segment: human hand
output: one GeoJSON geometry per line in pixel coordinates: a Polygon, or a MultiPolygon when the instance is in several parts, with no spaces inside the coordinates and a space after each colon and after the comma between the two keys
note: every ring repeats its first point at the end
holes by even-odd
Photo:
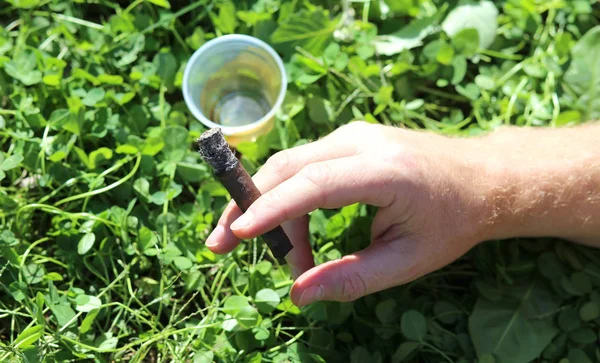
{"type": "Polygon", "coordinates": [[[486,240],[519,237],[556,237],[600,248],[600,149],[596,146],[600,132],[600,122],[572,128],[530,128],[506,127],[482,137],[452,138],[434,134],[360,122],[354,122],[339,129],[321,140],[277,153],[252,178],[263,195],[243,215],[233,201],[226,209],[206,244],[214,253],[226,253],[234,249],[241,239],[253,238],[281,224],[295,247],[286,258],[296,279],[291,291],[292,301],[300,307],[318,300],[351,301],[366,295],[409,282],[452,262],[478,243],[486,240]],[[379,207],[372,224],[370,247],[339,259],[315,266],[308,238],[308,213],[318,208],[337,208],[358,202],[379,207]]]}
{"type": "Polygon", "coordinates": [[[269,159],[253,178],[262,195],[243,215],[233,201],[226,209],[206,244],[214,253],[226,253],[234,249],[242,239],[254,238],[281,224],[295,247],[287,258],[296,280],[291,292],[292,301],[300,307],[318,300],[351,301],[368,294],[405,283],[446,265],[461,256],[478,242],[486,238],[488,216],[485,212],[486,194],[484,168],[471,156],[465,140],[452,139],[433,134],[359,122],[354,122],[315,142],[280,152],[269,159]],[[358,202],[379,207],[371,229],[372,242],[368,248],[340,259],[315,266],[308,238],[308,213],[318,208],[337,208],[358,202]]]}

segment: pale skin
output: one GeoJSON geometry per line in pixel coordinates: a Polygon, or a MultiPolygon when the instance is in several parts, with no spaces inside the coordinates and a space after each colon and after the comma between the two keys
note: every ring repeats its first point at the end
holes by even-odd
{"type": "Polygon", "coordinates": [[[404,284],[443,267],[459,258],[480,242],[518,237],[555,237],[600,248],[600,123],[589,123],[581,126],[556,129],[546,128],[538,129],[510,127],[479,137],[461,138],[358,122],[353,122],[314,142],[277,153],[252,177],[263,195],[243,214],[233,202],[229,204],[206,242],[208,248],[219,255],[230,252],[244,239],[254,238],[282,223],[295,248],[287,257],[295,281],[291,291],[291,300],[298,306],[305,306],[316,301],[351,301],[382,290],[404,284]],[[308,238],[308,213],[319,208],[339,208],[354,203],[361,203],[379,207],[371,227],[371,242],[368,248],[336,260],[315,266],[308,238]]]}

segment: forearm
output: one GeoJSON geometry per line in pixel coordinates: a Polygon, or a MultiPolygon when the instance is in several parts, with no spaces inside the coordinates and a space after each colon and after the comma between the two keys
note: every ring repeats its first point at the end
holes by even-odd
{"type": "Polygon", "coordinates": [[[559,237],[586,244],[600,247],[600,124],[594,123],[572,128],[552,129],[525,129],[509,128],[484,137],[478,140],[483,157],[487,159],[489,182],[486,194],[488,222],[493,232],[490,237],[500,239],[514,237],[559,237]]]}

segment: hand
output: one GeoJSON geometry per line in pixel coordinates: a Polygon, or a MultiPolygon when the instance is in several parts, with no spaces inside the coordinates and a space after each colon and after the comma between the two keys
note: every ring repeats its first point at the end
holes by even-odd
{"type": "Polygon", "coordinates": [[[321,140],[278,153],[268,160],[253,178],[262,195],[243,216],[233,201],[226,209],[206,244],[214,253],[227,253],[236,247],[241,239],[253,238],[281,224],[293,243],[294,249],[287,258],[296,280],[291,293],[292,301],[300,307],[318,300],[350,301],[384,289],[405,283],[446,265],[462,255],[484,237],[487,216],[483,213],[485,196],[480,185],[482,168],[477,168],[470,164],[471,156],[467,154],[462,141],[436,135],[359,122],[355,122],[341,128],[321,140]],[[378,212],[372,223],[372,242],[367,249],[315,267],[308,239],[308,213],[318,208],[338,208],[357,202],[377,206],[378,212]]]}
{"type": "Polygon", "coordinates": [[[558,237],[600,248],[600,149],[596,146],[600,133],[600,124],[560,129],[506,128],[483,137],[452,138],[425,132],[354,122],[317,141],[274,154],[253,178],[262,195],[243,216],[233,201],[226,209],[206,244],[214,253],[226,253],[234,249],[241,239],[253,238],[281,224],[295,247],[287,257],[295,279],[291,292],[292,301],[300,307],[318,300],[351,301],[366,295],[406,283],[453,262],[478,243],[486,240],[516,237],[558,237]],[[337,208],[358,202],[379,207],[371,228],[372,241],[367,249],[315,267],[308,238],[308,213],[318,208],[337,208]]]}

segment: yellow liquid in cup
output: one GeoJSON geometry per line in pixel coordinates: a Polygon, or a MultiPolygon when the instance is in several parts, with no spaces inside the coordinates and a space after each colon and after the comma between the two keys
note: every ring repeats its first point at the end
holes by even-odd
{"type": "Polygon", "coordinates": [[[211,75],[206,82],[200,98],[200,106],[203,111],[212,122],[225,126],[244,126],[255,122],[263,118],[273,106],[279,92],[281,81],[273,76],[273,66],[263,61],[254,54],[242,54],[226,64],[217,72],[211,75]]]}

